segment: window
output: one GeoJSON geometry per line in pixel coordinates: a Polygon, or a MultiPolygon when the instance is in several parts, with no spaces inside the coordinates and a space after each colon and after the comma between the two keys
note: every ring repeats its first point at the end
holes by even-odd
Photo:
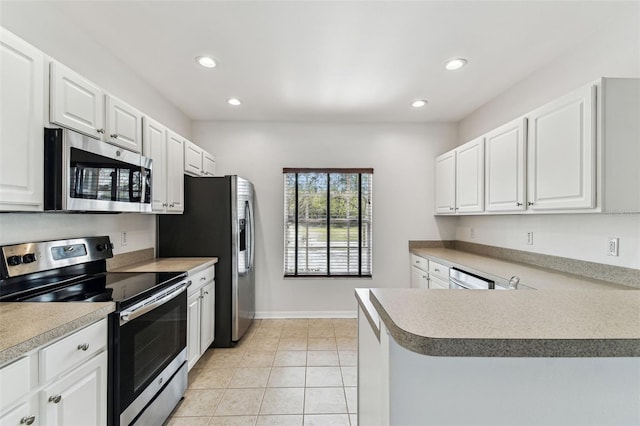
{"type": "Polygon", "coordinates": [[[284,168],[284,191],[285,195],[284,216],[285,225],[284,268],[284,276],[325,276],[372,277],[372,185],[373,169],[300,169],[284,168]]]}

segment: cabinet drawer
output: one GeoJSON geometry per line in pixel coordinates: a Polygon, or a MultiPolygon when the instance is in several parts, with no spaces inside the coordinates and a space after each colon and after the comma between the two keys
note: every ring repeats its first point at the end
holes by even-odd
{"type": "Polygon", "coordinates": [[[187,294],[191,295],[198,290],[204,285],[214,280],[215,271],[215,267],[211,266],[192,275],[189,275],[188,279],[192,282],[187,294]]]}
{"type": "Polygon", "coordinates": [[[411,265],[415,267],[424,271],[429,271],[429,261],[425,258],[412,254],[411,255],[411,265]]]}
{"type": "Polygon", "coordinates": [[[30,373],[30,366],[29,357],[24,357],[0,369],[0,410],[21,398],[29,392],[31,380],[30,373]]]}
{"type": "Polygon", "coordinates": [[[442,279],[448,282],[449,278],[449,267],[434,261],[430,259],[428,269],[430,276],[434,276],[442,279]]]}
{"type": "Polygon", "coordinates": [[[448,282],[433,275],[429,277],[429,288],[432,289],[449,289],[449,284],[448,282]]]}
{"type": "Polygon", "coordinates": [[[105,349],[107,344],[107,318],[72,334],[53,344],[39,351],[40,365],[40,375],[41,383],[47,382],[58,375],[77,365],[86,361],[95,354],[105,349]]]}

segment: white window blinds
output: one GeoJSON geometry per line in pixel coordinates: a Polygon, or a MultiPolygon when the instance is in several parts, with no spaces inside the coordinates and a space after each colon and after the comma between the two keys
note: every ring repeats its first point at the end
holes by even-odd
{"type": "Polygon", "coordinates": [[[372,187],[373,169],[299,169],[287,168],[283,170],[285,199],[284,212],[285,238],[284,251],[284,276],[329,276],[370,277],[372,273],[372,187]]]}

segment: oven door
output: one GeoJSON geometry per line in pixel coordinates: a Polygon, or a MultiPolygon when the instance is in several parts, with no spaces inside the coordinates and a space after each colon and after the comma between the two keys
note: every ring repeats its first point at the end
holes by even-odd
{"type": "Polygon", "coordinates": [[[120,414],[124,413],[125,425],[133,421],[179,369],[186,359],[187,306],[186,283],[182,283],[167,289],[163,295],[156,295],[137,304],[129,310],[122,311],[118,315],[119,321],[117,345],[116,374],[114,396],[118,403],[120,414]]]}

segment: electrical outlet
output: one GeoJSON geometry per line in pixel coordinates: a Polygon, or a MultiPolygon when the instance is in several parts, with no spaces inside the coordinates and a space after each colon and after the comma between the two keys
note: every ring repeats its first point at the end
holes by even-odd
{"type": "Polygon", "coordinates": [[[617,237],[610,237],[608,238],[607,247],[607,255],[610,256],[618,256],[619,254],[619,238],[617,237]]]}
{"type": "Polygon", "coordinates": [[[526,244],[529,245],[533,245],[533,232],[529,232],[527,233],[527,237],[526,244]]]}
{"type": "Polygon", "coordinates": [[[121,244],[122,246],[126,246],[128,242],[128,235],[126,231],[125,231],[121,233],[121,244]]]}
{"type": "Polygon", "coordinates": [[[470,237],[471,239],[475,239],[476,237],[476,232],[475,228],[470,228],[470,237]]]}

